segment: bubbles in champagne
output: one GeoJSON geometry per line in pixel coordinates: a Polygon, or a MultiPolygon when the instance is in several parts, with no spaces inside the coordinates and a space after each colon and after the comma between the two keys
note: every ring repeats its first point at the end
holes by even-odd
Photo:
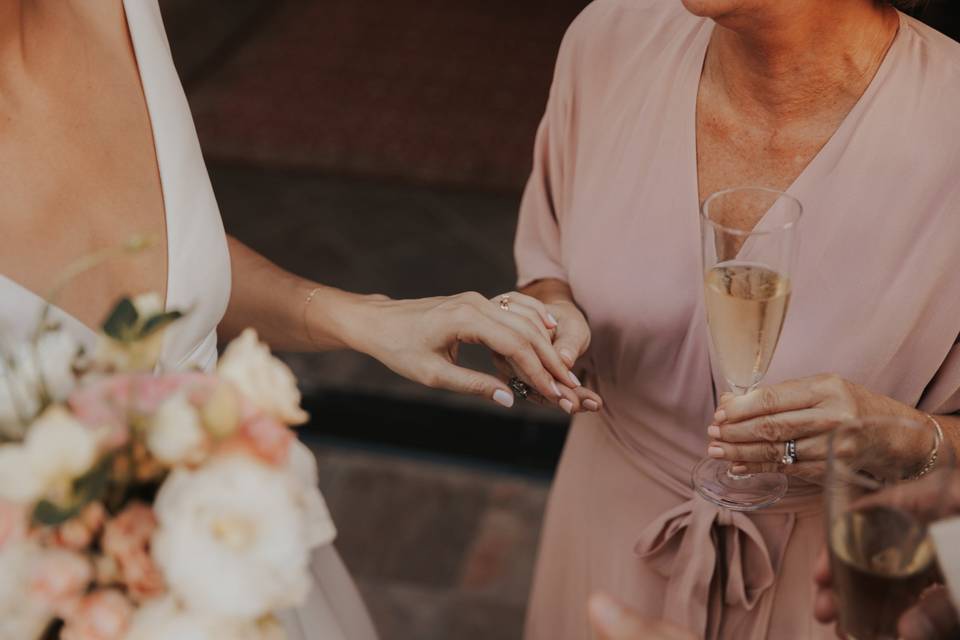
{"type": "Polygon", "coordinates": [[[711,337],[724,374],[731,386],[740,391],[748,389],[759,382],[766,373],[779,339],[790,298],[789,278],[761,265],[744,262],[726,262],[714,266],[705,274],[706,308],[711,337]]]}

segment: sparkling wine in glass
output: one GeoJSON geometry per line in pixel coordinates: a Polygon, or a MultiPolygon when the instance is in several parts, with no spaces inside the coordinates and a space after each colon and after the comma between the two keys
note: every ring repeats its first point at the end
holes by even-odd
{"type": "MultiPolygon", "coordinates": [[[[798,200],[780,191],[759,187],[742,187],[717,192],[706,199],[700,210],[705,307],[713,355],[725,380],[734,393],[743,394],[752,390],[764,379],[775,352],[789,305],[796,257],[798,224],[802,215],[802,206],[798,200]]],[[[693,485],[700,494],[711,502],[730,509],[746,511],[759,509],[775,503],[787,492],[787,478],[782,473],[732,474],[729,462],[704,459],[693,470],[693,485]]]]}
{"type": "Polygon", "coordinates": [[[940,436],[931,422],[877,417],[839,428],[832,432],[825,488],[827,535],[833,586],[839,617],[838,634],[850,640],[895,640],[900,618],[939,577],[935,549],[928,536],[927,524],[947,516],[947,494],[955,468],[953,451],[946,442],[941,441],[935,465],[920,479],[915,478],[940,436]],[[863,472],[844,452],[856,450],[864,429],[887,432],[887,436],[920,443],[919,455],[905,456],[903,460],[885,460],[881,471],[863,472]]]}

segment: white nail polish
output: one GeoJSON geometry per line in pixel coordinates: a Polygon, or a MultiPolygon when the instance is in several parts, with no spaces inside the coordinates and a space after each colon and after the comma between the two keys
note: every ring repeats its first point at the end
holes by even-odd
{"type": "Polygon", "coordinates": [[[493,400],[502,406],[510,409],[514,403],[514,395],[501,389],[497,389],[493,395],[493,400]]]}
{"type": "Polygon", "coordinates": [[[598,403],[592,399],[585,399],[582,404],[585,408],[590,411],[596,412],[600,408],[598,403]]]}
{"type": "Polygon", "coordinates": [[[548,313],[547,315],[548,319],[554,326],[558,326],[559,323],[556,318],[552,314],[548,313]]]}
{"type": "Polygon", "coordinates": [[[556,382],[551,380],[551,388],[553,392],[556,397],[560,397],[563,395],[562,394],[558,386],[557,386],[556,382]]]}
{"type": "Polygon", "coordinates": [[[573,405],[571,401],[565,398],[559,401],[559,405],[562,410],[568,414],[572,414],[573,409],[573,405]]]}
{"type": "Polygon", "coordinates": [[[569,377],[571,381],[576,387],[582,386],[580,381],[577,377],[573,372],[569,372],[569,377]]]}

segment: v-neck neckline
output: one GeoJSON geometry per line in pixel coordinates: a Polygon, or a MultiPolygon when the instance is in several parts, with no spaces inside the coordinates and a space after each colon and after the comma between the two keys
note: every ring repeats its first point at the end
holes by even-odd
{"type": "MultiPolygon", "coordinates": [[[[866,88],[829,138],[787,187],[781,191],[798,199],[806,209],[806,202],[797,192],[802,191],[818,166],[824,162],[827,157],[834,154],[834,150],[848,135],[848,131],[859,120],[862,113],[871,102],[890,72],[893,62],[895,50],[905,38],[904,32],[907,25],[903,14],[898,11],[898,25],[897,32],[885,52],[881,62],[866,88]]],[[[697,203],[695,210],[698,217],[702,205],[699,188],[699,175],[697,121],[699,90],[710,42],[717,24],[714,23],[704,30],[703,42],[695,60],[700,63],[693,65],[694,70],[691,81],[690,110],[691,133],[689,139],[688,158],[692,158],[694,197],[697,203]]],[[[763,222],[768,213],[764,213],[755,223],[754,230],[763,222]]],[[[738,252],[738,258],[742,257],[749,243],[745,242],[738,252]]],[[[740,186],[767,186],[765,185],[727,185],[725,189],[740,186]]]]}
{"type": "MultiPolygon", "coordinates": [[[[170,299],[171,277],[172,272],[171,263],[172,258],[170,220],[167,209],[167,186],[164,180],[162,156],[158,142],[153,108],[151,104],[150,93],[143,72],[143,63],[141,52],[142,42],[138,42],[137,31],[130,21],[128,11],[128,0],[123,0],[122,4],[124,21],[133,52],[134,60],[151,130],[151,138],[161,193],[161,209],[165,254],[165,287],[163,309],[167,310],[167,304],[170,299]]],[[[0,274],[0,278],[24,292],[48,304],[76,328],[82,328],[96,336],[99,332],[62,307],[48,300],[44,296],[4,274],[0,274]]]]}

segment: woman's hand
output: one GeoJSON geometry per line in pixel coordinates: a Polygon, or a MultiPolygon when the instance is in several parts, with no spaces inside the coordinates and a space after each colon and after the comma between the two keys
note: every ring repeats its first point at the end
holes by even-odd
{"type": "MultiPolygon", "coordinates": [[[[570,301],[560,301],[553,304],[546,304],[537,298],[517,292],[509,292],[493,299],[503,311],[518,314],[532,321],[540,320],[562,361],[567,367],[571,367],[590,344],[590,331],[585,319],[577,307],[570,301]]],[[[571,372],[568,378],[568,385],[560,387],[561,396],[546,396],[533,392],[526,398],[533,402],[557,406],[570,415],[582,410],[598,411],[602,405],[602,400],[596,393],[582,386],[580,380],[571,372]]],[[[529,385],[530,381],[516,364],[508,357],[494,353],[494,362],[504,382],[516,376],[529,385]]]]}
{"type": "Polygon", "coordinates": [[[757,389],[740,397],[724,393],[708,433],[713,440],[708,449],[708,456],[732,461],[734,473],[781,471],[813,481],[821,480],[825,472],[830,432],[839,426],[860,426],[860,431],[843,453],[854,467],[883,478],[887,467],[903,468],[904,463],[922,465],[931,451],[931,444],[913,431],[870,424],[868,418],[891,417],[926,420],[925,414],[885,396],[881,396],[835,375],[820,375],[757,389]],[[797,452],[795,464],[784,465],[785,443],[795,439],[797,452]]]}
{"type": "Polygon", "coordinates": [[[506,407],[514,405],[514,394],[507,384],[493,376],[457,366],[459,343],[483,344],[493,352],[507,358],[533,389],[543,397],[559,400],[565,387],[567,393],[577,386],[572,373],[551,343],[551,329],[546,326],[550,322],[545,311],[531,304],[531,314],[515,308],[509,312],[477,292],[417,300],[391,300],[381,296],[354,296],[347,302],[328,307],[326,317],[318,317],[315,322],[335,325],[346,346],[375,357],[398,374],[425,385],[488,398],[506,407]]]}
{"type": "Polygon", "coordinates": [[[645,620],[607,596],[600,594],[592,596],[589,605],[590,620],[601,640],[694,640],[694,634],[666,622],[645,620]]]}

